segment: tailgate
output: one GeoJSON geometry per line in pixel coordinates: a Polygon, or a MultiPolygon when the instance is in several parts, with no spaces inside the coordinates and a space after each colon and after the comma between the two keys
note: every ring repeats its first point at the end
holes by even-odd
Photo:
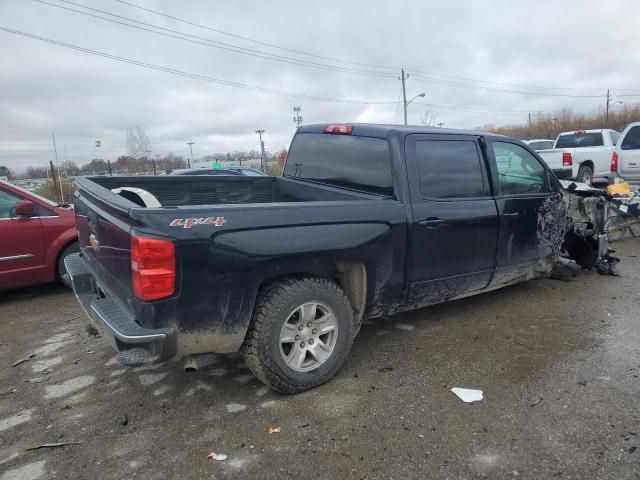
{"type": "Polygon", "coordinates": [[[619,172],[623,178],[628,178],[637,181],[640,177],[640,149],[629,149],[620,151],[619,172]]]}
{"type": "Polygon", "coordinates": [[[538,154],[552,170],[557,170],[566,168],[570,169],[570,167],[565,167],[563,164],[563,154],[566,152],[572,153],[568,150],[562,149],[552,149],[548,150],[542,150],[538,152],[538,154]]]}
{"type": "MultiPolygon", "coordinates": [[[[130,232],[131,228],[127,205],[120,202],[121,198],[113,195],[114,200],[106,200],[83,185],[89,179],[81,179],[78,183],[79,187],[76,195],[75,208],[79,246],[89,268],[102,289],[108,290],[125,305],[131,305],[133,298],[130,259],[130,232]]],[[[91,182],[98,189],[103,188],[91,182]]]]}

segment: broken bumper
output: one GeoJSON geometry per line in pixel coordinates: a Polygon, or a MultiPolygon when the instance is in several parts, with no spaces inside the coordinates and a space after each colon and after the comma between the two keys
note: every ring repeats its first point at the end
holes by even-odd
{"type": "Polygon", "coordinates": [[[132,315],[107,290],[100,286],[84,260],[80,254],[74,254],[66,257],[64,263],[71,280],[72,288],[77,299],[87,315],[89,322],[87,326],[99,331],[118,352],[117,358],[120,363],[133,366],[165,360],[175,355],[175,335],[172,329],[150,329],[140,326],[132,315]]]}

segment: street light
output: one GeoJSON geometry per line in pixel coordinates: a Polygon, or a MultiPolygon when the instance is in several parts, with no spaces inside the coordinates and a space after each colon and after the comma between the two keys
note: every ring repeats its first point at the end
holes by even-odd
{"type": "Polygon", "coordinates": [[[417,98],[426,96],[426,93],[423,92],[413,97],[412,99],[405,103],[404,110],[405,113],[404,124],[407,125],[407,116],[406,114],[408,105],[412,102],[417,98]]]}

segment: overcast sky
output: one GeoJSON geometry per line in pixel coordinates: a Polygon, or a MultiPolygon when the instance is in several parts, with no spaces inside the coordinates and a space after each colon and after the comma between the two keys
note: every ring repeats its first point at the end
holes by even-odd
{"type": "Polygon", "coordinates": [[[630,103],[640,100],[640,9],[636,0],[598,1],[550,1],[522,2],[506,1],[324,2],[236,2],[136,0],[126,1],[179,19],[175,20],[113,0],[45,0],[49,3],[128,23],[136,19],[138,26],[176,36],[189,35],[190,42],[137,29],[30,0],[3,0],[0,4],[0,27],[6,28],[119,57],[206,77],[207,81],[143,68],[0,30],[0,163],[16,170],[45,165],[54,158],[50,132],[55,132],[59,156],[81,164],[97,157],[113,159],[126,152],[125,135],[127,126],[142,125],[150,137],[154,154],[188,154],[187,140],[194,139],[194,158],[209,153],[260,148],[255,129],[264,128],[267,149],[276,150],[288,145],[294,131],[292,107],[301,106],[305,124],[325,121],[402,123],[401,82],[397,79],[401,65],[408,69],[407,97],[426,92],[425,96],[409,106],[409,123],[420,124],[425,114],[451,128],[466,128],[524,122],[528,112],[551,111],[568,106],[581,111],[604,105],[606,88],[611,88],[615,99],[630,103]],[[218,80],[305,97],[298,98],[220,84],[218,80]],[[99,149],[93,145],[97,138],[103,143],[99,149]],[[327,100],[347,100],[355,103],[340,103],[327,100]],[[87,10],[82,5],[108,13],[87,10]]]}

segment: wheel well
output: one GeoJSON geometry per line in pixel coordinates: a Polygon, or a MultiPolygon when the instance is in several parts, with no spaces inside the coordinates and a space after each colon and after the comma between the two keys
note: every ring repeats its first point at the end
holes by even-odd
{"type": "Polygon", "coordinates": [[[347,263],[340,262],[336,266],[338,273],[338,282],[345,292],[354,310],[354,314],[356,321],[356,333],[359,331],[365,311],[367,288],[367,278],[365,266],[361,262],[347,263]]]}
{"type": "Polygon", "coordinates": [[[268,279],[261,284],[259,290],[262,290],[266,285],[281,281],[288,278],[323,277],[335,282],[343,289],[354,311],[354,315],[356,322],[355,329],[357,333],[361,325],[365,310],[366,303],[367,283],[366,269],[363,263],[357,262],[339,262],[324,272],[299,272],[268,279]]]}
{"type": "Polygon", "coordinates": [[[584,165],[585,166],[587,166],[591,168],[592,172],[594,171],[594,163],[590,160],[586,160],[580,163],[580,167],[584,165]]]}
{"type": "Polygon", "coordinates": [[[78,238],[74,238],[63,245],[63,246],[59,251],[56,257],[55,264],[54,262],[54,267],[56,279],[60,280],[59,276],[58,267],[59,262],[61,257],[63,253],[67,248],[75,243],[78,243],[78,238]]]}

